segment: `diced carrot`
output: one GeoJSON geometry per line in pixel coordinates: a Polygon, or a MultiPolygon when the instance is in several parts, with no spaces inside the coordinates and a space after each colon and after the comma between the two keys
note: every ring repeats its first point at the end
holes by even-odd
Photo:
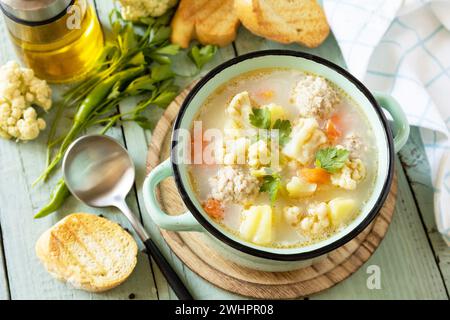
{"type": "Polygon", "coordinates": [[[341,123],[342,114],[341,114],[336,113],[332,115],[330,119],[331,119],[331,120],[334,124],[339,126],[341,123]]]}
{"type": "Polygon", "coordinates": [[[307,182],[312,183],[325,184],[329,182],[330,176],[328,172],[322,168],[304,168],[300,170],[301,177],[302,176],[307,182]]]}
{"type": "Polygon", "coordinates": [[[203,202],[202,206],[206,213],[211,217],[215,219],[222,219],[224,214],[224,209],[222,204],[219,200],[212,198],[208,198],[207,201],[203,202]]]}
{"type": "Polygon", "coordinates": [[[257,93],[257,96],[262,99],[267,101],[273,98],[274,94],[274,91],[272,90],[264,90],[266,91],[261,91],[257,93]]]}
{"type": "Polygon", "coordinates": [[[333,141],[340,137],[341,136],[341,132],[337,129],[336,123],[333,119],[333,117],[327,121],[326,126],[326,133],[329,140],[333,141]]]}

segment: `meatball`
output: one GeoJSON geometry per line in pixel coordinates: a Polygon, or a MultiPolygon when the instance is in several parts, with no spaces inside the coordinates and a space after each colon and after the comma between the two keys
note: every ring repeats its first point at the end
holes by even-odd
{"type": "Polygon", "coordinates": [[[326,79],[317,76],[307,75],[299,81],[293,91],[292,101],[298,106],[301,117],[318,117],[323,119],[329,116],[333,111],[337,103],[339,103],[339,96],[337,92],[326,79]]]}
{"type": "Polygon", "coordinates": [[[211,187],[211,197],[225,203],[229,202],[238,203],[244,203],[246,202],[256,195],[259,189],[259,183],[258,179],[252,176],[249,172],[238,167],[226,166],[220,168],[216,174],[208,180],[211,187]]]}
{"type": "Polygon", "coordinates": [[[351,132],[344,137],[342,144],[343,147],[350,152],[350,157],[353,158],[357,158],[361,156],[362,152],[364,152],[368,150],[364,150],[362,141],[360,136],[352,132],[351,132]]]}

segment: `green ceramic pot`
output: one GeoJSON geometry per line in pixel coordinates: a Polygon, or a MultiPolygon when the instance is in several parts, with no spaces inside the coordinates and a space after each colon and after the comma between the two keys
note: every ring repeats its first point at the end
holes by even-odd
{"type": "Polygon", "coordinates": [[[228,259],[251,268],[267,271],[284,271],[296,269],[309,264],[316,259],[320,259],[354,238],[366,228],[377,215],[389,192],[394,172],[394,155],[405,143],[409,134],[409,127],[405,116],[401,108],[393,98],[383,93],[372,93],[359,81],[344,69],[325,59],[305,53],[285,50],[269,50],[246,54],[230,60],[215,68],[199,81],[186,98],[175,122],[172,137],[172,152],[171,157],[153,169],[145,180],[143,192],[146,209],[155,223],[161,228],[174,231],[195,231],[203,233],[204,240],[228,259]],[[308,246],[293,248],[270,248],[247,242],[221,228],[205,213],[196,197],[189,180],[187,166],[172,161],[176,156],[174,149],[178,140],[176,129],[191,130],[191,125],[204,101],[217,88],[238,75],[263,68],[289,68],[308,72],[325,77],[346,92],[362,109],[370,123],[375,134],[378,153],[378,172],[372,196],[365,204],[360,215],[344,229],[325,240],[308,246]],[[189,212],[176,216],[169,216],[160,209],[155,193],[158,184],[164,179],[174,175],[177,188],[189,212]],[[382,109],[386,110],[391,115],[396,133],[394,138],[382,109]]]}

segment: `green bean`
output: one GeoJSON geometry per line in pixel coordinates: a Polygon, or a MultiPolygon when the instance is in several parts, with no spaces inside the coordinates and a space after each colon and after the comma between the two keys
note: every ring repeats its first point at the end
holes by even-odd
{"type": "Polygon", "coordinates": [[[65,200],[70,194],[70,192],[67,187],[65,183],[64,179],[60,179],[58,183],[53,190],[50,197],[48,204],[41,208],[38,213],[34,216],[35,220],[46,216],[52,213],[61,208],[61,207],[65,200]]]}

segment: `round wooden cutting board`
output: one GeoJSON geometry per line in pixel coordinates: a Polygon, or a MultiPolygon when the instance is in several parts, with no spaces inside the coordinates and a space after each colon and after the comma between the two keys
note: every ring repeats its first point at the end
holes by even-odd
{"type": "MultiPolygon", "coordinates": [[[[388,197],[377,218],[356,238],[329,254],[327,258],[316,262],[305,268],[288,272],[262,272],[243,267],[225,259],[217,252],[208,247],[202,238],[208,235],[196,232],[172,232],[161,229],[161,234],[173,251],[192,271],[213,284],[228,291],[253,298],[272,299],[287,299],[308,296],[331,287],[342,281],[351,275],[367,261],[374,252],[384,237],[391,221],[395,206],[397,187],[397,178],[395,177],[388,197]]],[[[184,99],[192,86],[182,92],[170,105],[154,129],[147,159],[147,173],[169,156],[170,140],[172,124],[184,99]]],[[[161,183],[159,193],[159,197],[162,207],[167,213],[175,215],[186,211],[172,177],[161,183]]]]}

